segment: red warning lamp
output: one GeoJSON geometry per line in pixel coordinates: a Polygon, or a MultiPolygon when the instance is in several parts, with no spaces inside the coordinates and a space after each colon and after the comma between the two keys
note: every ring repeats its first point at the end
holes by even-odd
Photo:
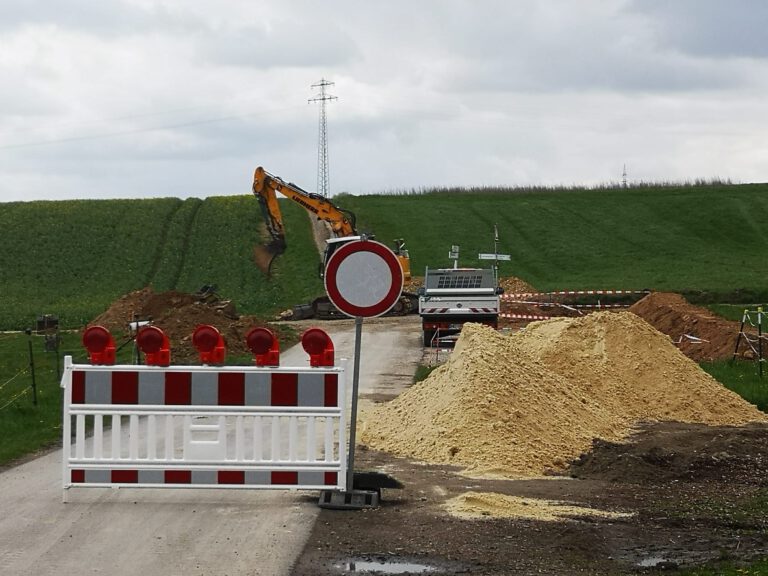
{"type": "Polygon", "coordinates": [[[115,362],[115,352],[116,350],[114,340],[110,332],[105,328],[101,326],[92,326],[85,330],[82,337],[82,343],[87,350],[91,364],[96,364],[113,365],[115,362]]]}
{"type": "Polygon", "coordinates": [[[310,357],[310,366],[314,367],[325,366],[334,366],[334,348],[331,339],[326,332],[318,328],[310,328],[303,333],[301,339],[303,347],[310,357]]]}
{"type": "Polygon", "coordinates": [[[136,338],[136,343],[138,347],[145,355],[145,361],[146,365],[155,366],[166,366],[170,365],[170,343],[166,334],[159,328],[155,326],[144,326],[138,332],[136,338]]]}
{"type": "Polygon", "coordinates": [[[253,352],[256,366],[279,366],[280,359],[279,342],[274,333],[267,328],[259,327],[255,327],[249,331],[246,337],[246,343],[249,349],[253,352]]]}
{"type": "Polygon", "coordinates": [[[218,329],[210,325],[199,325],[195,330],[192,337],[192,341],[200,356],[200,361],[204,364],[223,364],[226,354],[226,349],[224,340],[218,329]]]}

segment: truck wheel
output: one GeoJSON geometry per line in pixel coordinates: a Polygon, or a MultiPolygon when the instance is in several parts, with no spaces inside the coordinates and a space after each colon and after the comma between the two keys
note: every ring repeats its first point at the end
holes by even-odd
{"type": "Polygon", "coordinates": [[[431,347],[432,345],[432,341],[435,334],[435,332],[430,330],[424,330],[423,333],[423,346],[426,347],[431,347]]]}

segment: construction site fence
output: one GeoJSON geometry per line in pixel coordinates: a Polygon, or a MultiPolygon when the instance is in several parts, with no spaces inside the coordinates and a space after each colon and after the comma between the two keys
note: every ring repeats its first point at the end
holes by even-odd
{"type": "Polygon", "coordinates": [[[509,293],[501,295],[501,299],[507,301],[513,301],[554,298],[588,296],[631,296],[646,295],[651,292],[648,290],[560,290],[562,291],[540,292],[531,292],[509,293]]]}
{"type": "Polygon", "coordinates": [[[332,367],[178,366],[167,367],[124,365],[102,366],[73,364],[71,357],[66,357],[61,385],[64,389],[63,444],[63,490],[75,487],[103,487],[301,489],[344,489],[347,471],[346,437],[346,361],[332,367]]]}
{"type": "Polygon", "coordinates": [[[764,370],[763,366],[765,362],[764,351],[768,344],[768,334],[764,327],[764,323],[766,320],[766,313],[760,306],[755,310],[745,309],[743,313],[739,332],[731,361],[735,360],[738,356],[740,352],[741,342],[745,343],[753,357],[757,359],[759,375],[762,379],[764,370]],[[757,334],[747,329],[748,325],[757,331],[757,334]]]}

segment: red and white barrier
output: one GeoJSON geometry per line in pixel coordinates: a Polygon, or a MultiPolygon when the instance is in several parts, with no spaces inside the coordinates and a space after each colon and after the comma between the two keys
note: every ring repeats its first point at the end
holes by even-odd
{"type": "Polygon", "coordinates": [[[556,316],[548,316],[532,315],[520,314],[500,313],[499,316],[501,318],[511,319],[528,320],[535,321],[542,320],[546,320],[556,318],[556,316]]]}
{"type": "Polygon", "coordinates": [[[613,304],[606,304],[602,303],[592,304],[566,304],[559,302],[529,301],[515,301],[510,303],[518,304],[533,305],[541,308],[548,307],[558,307],[570,309],[602,309],[623,308],[627,308],[632,305],[627,303],[613,304]]]}
{"type": "Polygon", "coordinates": [[[501,299],[507,301],[518,301],[521,299],[525,299],[547,297],[584,296],[600,295],[617,296],[648,294],[648,290],[569,290],[565,291],[539,292],[517,293],[510,293],[501,295],[501,299]]]}
{"type": "MultiPolygon", "coordinates": [[[[279,363],[279,352],[272,341],[253,346],[257,366],[164,366],[170,351],[160,347],[149,361],[162,365],[109,365],[111,340],[97,330],[97,346],[89,340],[91,358],[107,364],[76,365],[67,356],[61,385],[64,389],[63,447],[63,485],[66,490],[72,487],[115,486],[148,487],[344,489],[347,472],[345,362],[334,366],[332,344],[326,335],[311,334],[304,344],[310,356],[310,367],[286,367],[259,365],[267,361],[279,363]]],[[[224,358],[215,337],[201,354],[224,358]]]]}
{"type": "Polygon", "coordinates": [[[346,471],[344,367],[294,368],[238,367],[157,367],[73,365],[67,357],[64,376],[64,487],[101,485],[227,487],[322,489],[332,487],[343,488],[346,471]],[[90,438],[85,435],[88,428],[92,430],[90,438]]]}

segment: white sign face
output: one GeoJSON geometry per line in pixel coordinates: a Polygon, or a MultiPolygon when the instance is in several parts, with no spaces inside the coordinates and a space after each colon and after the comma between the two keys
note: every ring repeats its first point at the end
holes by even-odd
{"type": "Polygon", "coordinates": [[[371,252],[357,252],[349,255],[340,263],[336,275],[336,281],[341,297],[352,305],[365,308],[375,305],[385,298],[393,281],[392,274],[388,265],[379,255],[371,252]]]}
{"type": "Polygon", "coordinates": [[[325,273],[325,283],[326,291],[332,303],[344,314],[353,317],[375,317],[386,313],[396,304],[400,297],[403,285],[403,272],[396,255],[389,248],[378,242],[367,240],[361,240],[342,245],[330,258],[325,273]]]}

